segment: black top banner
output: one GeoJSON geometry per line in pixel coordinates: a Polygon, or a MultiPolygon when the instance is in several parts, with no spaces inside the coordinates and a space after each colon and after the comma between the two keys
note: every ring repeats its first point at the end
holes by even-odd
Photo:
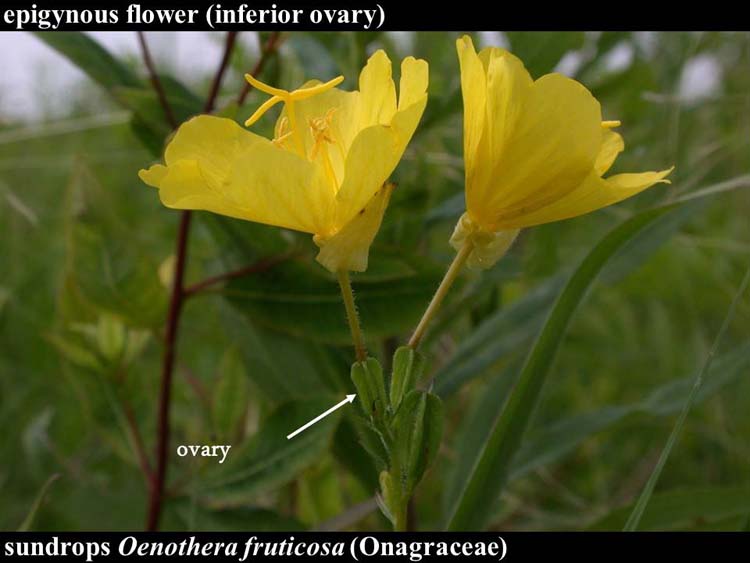
{"type": "Polygon", "coordinates": [[[218,561],[236,563],[309,559],[332,561],[387,561],[396,562],[467,561],[574,561],[579,562],[648,561],[665,552],[675,561],[745,560],[750,546],[750,533],[631,533],[609,532],[587,533],[551,532],[419,533],[369,532],[254,532],[232,533],[189,532],[45,533],[0,533],[0,559],[10,561],[26,561],[40,558],[67,561],[103,562],[112,560],[155,561],[218,561]]]}
{"type": "Polygon", "coordinates": [[[686,5],[678,9],[669,9],[663,4],[660,11],[651,3],[634,1],[623,4],[587,6],[583,3],[557,2],[440,2],[419,4],[393,0],[316,2],[274,0],[240,2],[224,0],[214,2],[189,0],[171,1],[112,1],[93,4],[87,2],[59,0],[5,1],[0,8],[0,31],[160,30],[164,31],[197,30],[237,31],[243,30],[360,31],[412,30],[416,31],[523,30],[682,30],[686,29],[735,30],[748,23],[730,10],[713,3],[710,10],[695,11],[686,5]]]}

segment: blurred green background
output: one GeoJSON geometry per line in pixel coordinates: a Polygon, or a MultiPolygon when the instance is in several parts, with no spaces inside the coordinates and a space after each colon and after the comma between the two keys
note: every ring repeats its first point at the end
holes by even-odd
{"type": "MultiPolygon", "coordinates": [[[[506,488],[490,520],[495,529],[618,529],[649,476],[698,368],[702,365],[750,258],[750,71],[750,33],[522,33],[476,33],[478,45],[505,45],[523,59],[534,77],[557,69],[585,83],[602,103],[604,119],[621,119],[626,148],[613,172],[655,170],[677,165],[670,186],[659,185],[634,199],[587,216],[524,231],[508,256],[489,272],[464,274],[428,342],[431,374],[446,406],[447,424],[440,455],[416,493],[412,523],[422,530],[442,527],[472,460],[509,392],[516,372],[564,280],[595,243],[630,214],[716,184],[735,188],[685,205],[663,218],[612,260],[570,326],[506,488]]],[[[58,474],[35,518],[34,529],[139,529],[145,516],[147,490],[137,457],[138,439],[153,458],[163,330],[178,214],[161,206],[155,192],[137,180],[137,171],[156,159],[168,130],[135,47],[117,50],[117,66],[83,38],[59,32],[44,36],[3,34],[4,57],[24,58],[6,47],[34,38],[52,66],[64,60],[51,45],[85,62],[92,78],[82,75],[58,91],[45,68],[29,63],[21,71],[47,92],[21,113],[4,102],[0,125],[0,529],[18,529],[49,477],[58,474]]],[[[357,441],[350,413],[345,409],[292,442],[284,439],[288,426],[300,425],[352,391],[347,372],[353,356],[336,283],[313,259],[315,248],[308,236],[196,212],[189,248],[188,284],[268,257],[293,256],[268,269],[191,297],[182,316],[172,410],[173,431],[164,529],[388,529],[373,503],[377,475],[357,441]],[[177,444],[233,444],[226,464],[174,455],[177,444]]],[[[264,70],[263,81],[292,88],[306,80],[344,74],[350,90],[369,53],[382,46],[395,62],[410,54],[430,61],[430,97],[423,121],[394,177],[398,185],[372,253],[370,270],[352,277],[369,346],[385,365],[418,319],[453,254],[446,241],[463,207],[462,114],[454,33],[288,33],[264,70]]],[[[744,297],[641,524],[644,529],[741,529],[750,515],[749,298],[744,297]]],[[[187,71],[165,55],[157,63],[181,120],[199,111],[213,74],[209,64],[187,71]]],[[[235,50],[217,111],[243,121],[265,97],[252,92],[243,108],[233,105],[245,73],[256,63],[260,38],[249,32],[235,50]]],[[[4,80],[0,100],[14,100],[19,81],[4,80]]],[[[224,34],[205,34],[204,40],[221,46],[224,34]]],[[[270,116],[259,125],[270,132],[270,116]]]]}

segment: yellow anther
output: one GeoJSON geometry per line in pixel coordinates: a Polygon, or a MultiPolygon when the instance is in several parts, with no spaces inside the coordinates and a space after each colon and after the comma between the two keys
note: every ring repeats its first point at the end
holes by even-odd
{"type": "Polygon", "coordinates": [[[610,129],[612,128],[619,127],[622,123],[618,120],[611,120],[609,121],[602,121],[601,126],[606,129],[610,129]]]}
{"type": "Polygon", "coordinates": [[[274,137],[272,141],[273,144],[279,147],[283,147],[284,142],[294,133],[290,130],[288,130],[289,121],[287,117],[283,115],[278,121],[275,128],[274,137]]]}
{"type": "Polygon", "coordinates": [[[334,144],[336,142],[330,134],[330,127],[336,108],[330,108],[324,116],[310,119],[308,123],[314,143],[312,159],[315,158],[319,144],[325,142],[334,144]]]}
{"type": "Polygon", "coordinates": [[[275,127],[274,134],[276,138],[281,137],[285,135],[289,132],[288,129],[289,122],[287,116],[282,116],[278,121],[275,127]]]}
{"type": "Polygon", "coordinates": [[[274,138],[272,141],[273,144],[279,147],[283,147],[284,142],[290,137],[292,136],[292,132],[290,130],[289,132],[280,136],[274,138]]]}
{"type": "Polygon", "coordinates": [[[334,141],[329,132],[333,118],[333,114],[336,113],[336,108],[332,108],[327,111],[325,115],[321,117],[315,117],[307,121],[310,128],[310,132],[312,135],[315,142],[319,140],[325,141],[332,144],[334,141]]]}

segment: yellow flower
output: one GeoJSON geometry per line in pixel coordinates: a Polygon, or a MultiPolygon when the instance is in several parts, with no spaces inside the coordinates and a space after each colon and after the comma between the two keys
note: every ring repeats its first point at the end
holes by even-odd
{"type": "Polygon", "coordinates": [[[138,173],[143,181],[159,189],[161,201],[170,208],[205,210],[233,217],[310,233],[319,247],[318,261],[333,272],[347,270],[362,271],[366,269],[369,248],[380,226],[392,189],[387,180],[399,161],[421,118],[427,100],[428,68],[427,62],[409,57],[402,61],[398,101],[388,56],[381,50],[374,54],[360,74],[358,91],[347,92],[335,88],[344,78],[339,77],[326,83],[312,81],[291,92],[268,86],[249,76],[245,77],[257,88],[272,95],[245,124],[250,125],[275,104],[282,102],[285,107],[276,124],[275,138],[271,140],[245,130],[233,120],[205,115],[197,116],[182,125],[165,149],[165,165],[157,164],[138,173]]]}
{"type": "Polygon", "coordinates": [[[450,243],[459,249],[468,238],[475,247],[468,260],[469,265],[489,267],[503,255],[520,229],[581,215],[626,199],[659,182],[669,183],[665,178],[671,171],[619,174],[603,178],[624,146],[622,137],[611,129],[621,124],[616,121],[602,121],[600,104],[583,85],[559,74],[547,74],[534,82],[520,60],[503,49],[487,48],[477,54],[470,37],[465,36],[457,40],[464,105],[464,147],[466,212],[459,222],[450,243]]]}

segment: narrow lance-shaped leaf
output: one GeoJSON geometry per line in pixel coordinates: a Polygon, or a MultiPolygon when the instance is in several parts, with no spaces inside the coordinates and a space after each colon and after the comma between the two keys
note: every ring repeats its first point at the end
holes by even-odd
{"type": "Polygon", "coordinates": [[[602,239],[586,257],[565,286],[550,314],[530,353],[512,394],[492,432],[454,510],[448,526],[452,530],[466,530],[483,528],[491,514],[494,503],[507,480],[511,462],[521,443],[523,436],[567,327],[573,314],[605,263],[621,248],[639,232],[657,218],[674,207],[666,206],[645,211],[627,220],[602,239]]]}
{"type": "Polygon", "coordinates": [[[735,314],[736,309],[750,282],[750,268],[749,266],[732,301],[705,361],[695,378],[693,386],[678,419],[642,492],[633,510],[624,527],[624,531],[636,531],[663,469],[681,433],[688,415],[697,397],[703,383],[704,378],[710,367],[721,342],[735,314]]]}

